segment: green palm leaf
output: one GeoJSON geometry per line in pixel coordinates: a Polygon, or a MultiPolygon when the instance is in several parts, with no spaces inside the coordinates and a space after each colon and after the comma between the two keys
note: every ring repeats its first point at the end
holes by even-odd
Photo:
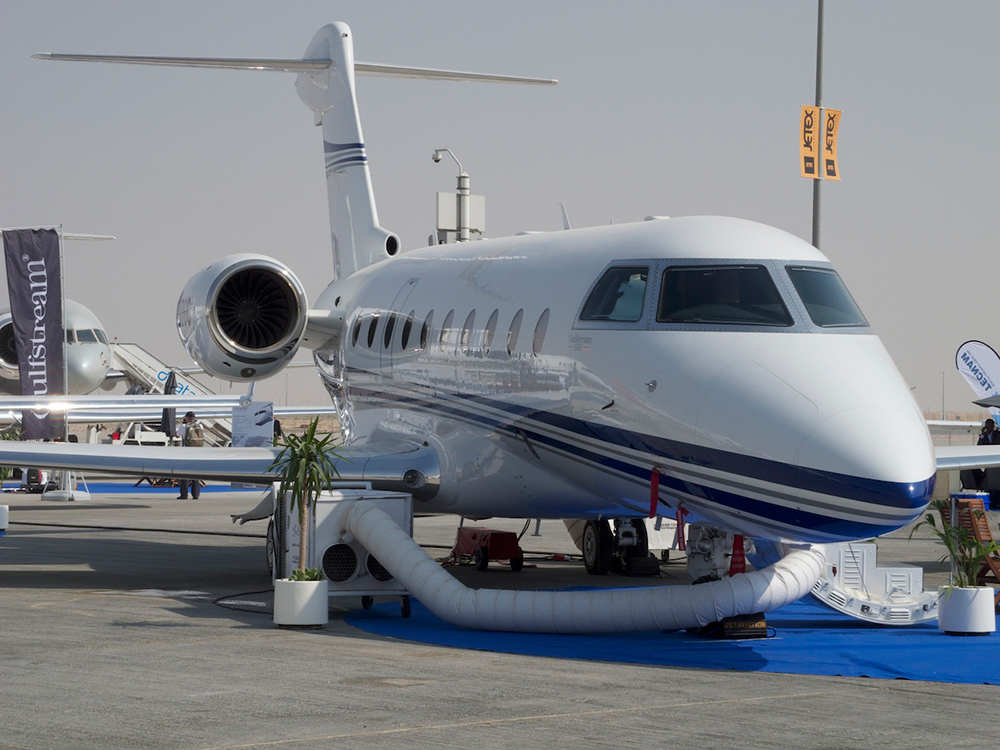
{"type": "Polygon", "coordinates": [[[336,444],[333,434],[317,435],[318,417],[312,420],[302,436],[290,434],[283,438],[281,451],[277,455],[268,470],[275,473],[279,483],[278,490],[279,496],[289,498],[290,509],[298,508],[300,531],[300,543],[298,571],[306,571],[308,535],[307,514],[313,511],[318,497],[340,476],[335,463],[339,457],[335,451],[336,444]]]}

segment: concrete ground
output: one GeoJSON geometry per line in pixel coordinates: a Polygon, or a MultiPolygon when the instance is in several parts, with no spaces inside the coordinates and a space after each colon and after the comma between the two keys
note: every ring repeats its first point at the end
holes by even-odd
{"type": "MultiPolygon", "coordinates": [[[[22,495],[4,495],[12,524],[0,544],[0,748],[491,748],[528,747],[867,748],[997,748],[994,714],[1000,687],[651,667],[602,662],[587,662],[459,650],[372,636],[348,626],[341,617],[357,600],[335,605],[329,626],[317,631],[290,631],[272,626],[262,523],[233,526],[228,518],[257,504],[247,493],[205,493],[200,501],[176,501],[171,494],[104,494],[87,503],[53,503],[22,495]]],[[[551,561],[546,553],[576,552],[560,522],[545,523],[542,537],[524,536],[528,567],[517,575],[497,565],[482,573],[469,566],[451,569],[467,585],[554,588],[600,583],[623,585],[628,579],[587,577],[579,561],[551,561]]],[[[940,545],[920,533],[910,542],[905,530],[880,541],[879,560],[923,565],[928,589],[945,580],[940,545]]],[[[433,556],[444,556],[454,539],[456,519],[417,519],[414,534],[433,556]]],[[[686,581],[683,565],[667,565],[662,584],[686,581]]],[[[489,521],[489,525],[520,530],[522,523],[489,521]]]]}

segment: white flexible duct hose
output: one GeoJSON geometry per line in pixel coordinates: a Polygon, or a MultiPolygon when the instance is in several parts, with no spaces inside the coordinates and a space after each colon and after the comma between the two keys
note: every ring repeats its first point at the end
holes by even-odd
{"type": "Polygon", "coordinates": [[[367,501],[357,501],[344,515],[344,525],[414,597],[441,619],[467,628],[500,631],[577,634],[669,630],[702,626],[735,615],[772,611],[807,594],[823,571],[825,563],[821,550],[795,550],[769,568],[695,586],[665,586],[633,589],[573,592],[521,591],[466,588],[432,559],[386,514],[367,501]]]}

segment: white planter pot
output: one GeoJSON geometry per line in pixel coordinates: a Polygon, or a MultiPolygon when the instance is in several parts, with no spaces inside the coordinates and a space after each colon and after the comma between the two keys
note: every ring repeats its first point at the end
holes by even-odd
{"type": "Polygon", "coordinates": [[[287,579],[275,579],[273,618],[275,624],[285,626],[321,626],[327,624],[329,619],[328,581],[326,579],[318,581],[294,581],[287,579]]]}
{"type": "Polygon", "coordinates": [[[948,634],[967,635],[986,635],[996,631],[996,619],[994,609],[994,589],[987,587],[961,588],[945,588],[940,589],[938,608],[939,612],[939,629],[948,634]]]}

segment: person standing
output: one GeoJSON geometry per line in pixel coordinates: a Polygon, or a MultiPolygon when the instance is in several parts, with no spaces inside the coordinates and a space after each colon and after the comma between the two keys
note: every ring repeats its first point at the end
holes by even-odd
{"type": "MultiPolygon", "coordinates": [[[[182,446],[189,447],[201,447],[203,443],[203,429],[201,423],[197,420],[193,411],[189,411],[184,417],[181,431],[180,429],[182,446]]],[[[188,490],[190,486],[190,495],[192,499],[200,499],[200,481],[196,479],[180,479],[179,488],[180,493],[178,499],[188,499],[188,490]]]]}
{"type": "MultiPolygon", "coordinates": [[[[995,421],[991,418],[987,418],[981,430],[977,445],[1000,445],[1000,431],[996,427],[995,421]]],[[[973,470],[976,480],[978,489],[984,489],[984,485],[988,487],[995,486],[997,468],[984,470],[973,470]]],[[[986,489],[989,493],[989,509],[997,509],[1000,505],[1000,491],[993,489],[986,489]]]]}

